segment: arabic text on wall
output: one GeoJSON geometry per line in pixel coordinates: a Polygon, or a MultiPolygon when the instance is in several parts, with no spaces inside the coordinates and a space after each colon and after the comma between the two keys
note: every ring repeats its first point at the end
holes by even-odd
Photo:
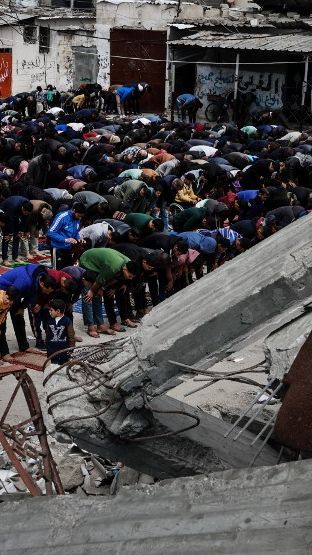
{"type": "MultiPolygon", "coordinates": [[[[277,109],[282,107],[282,93],[285,82],[285,78],[284,74],[264,72],[252,72],[243,70],[239,72],[238,83],[238,90],[242,93],[254,93],[256,98],[257,105],[264,108],[273,108],[277,109]]],[[[196,86],[196,94],[205,102],[207,99],[207,95],[223,95],[234,90],[235,74],[234,69],[230,68],[216,68],[212,66],[207,65],[203,66],[198,66],[196,86]]]]}

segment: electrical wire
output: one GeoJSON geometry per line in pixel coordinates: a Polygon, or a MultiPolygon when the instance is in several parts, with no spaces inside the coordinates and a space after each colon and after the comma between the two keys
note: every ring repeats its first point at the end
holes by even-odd
{"type": "MultiPolygon", "coordinates": [[[[193,60],[189,61],[185,60],[171,60],[156,58],[148,58],[114,55],[110,55],[110,58],[152,62],[159,62],[175,64],[181,63],[182,64],[198,64],[220,66],[235,66],[237,62],[214,62],[198,60],[193,60]]],[[[83,33],[77,33],[70,30],[61,30],[49,28],[50,32],[62,33],[72,35],[72,34],[76,37],[83,37],[95,40],[104,40],[111,43],[111,39],[104,37],[83,33]]],[[[277,65],[300,64],[304,64],[306,60],[301,60],[297,61],[275,61],[269,62],[265,61],[261,62],[240,62],[240,66],[251,65],[277,65]]],[[[45,48],[49,51],[54,50],[58,51],[58,48],[38,44],[40,48],[45,48]]],[[[96,56],[100,56],[100,53],[93,53],[81,51],[77,51],[75,52],[96,56]]],[[[28,27],[39,28],[43,26],[36,25],[28,25],[28,27]]],[[[15,25],[7,24],[15,30],[16,30],[15,25]]],[[[125,17],[125,19],[132,19],[137,20],[137,18],[125,17]]],[[[64,46],[68,46],[69,50],[72,48],[65,43],[64,46]]],[[[15,44],[13,40],[11,44],[15,44]]],[[[93,32],[91,29],[89,33],[93,32]]],[[[23,34],[18,31],[20,35],[23,34]]],[[[119,15],[118,17],[124,17],[119,15]]]]}
{"type": "MultiPolygon", "coordinates": [[[[159,62],[171,64],[184,64],[182,65],[191,64],[217,66],[235,66],[237,62],[219,62],[194,60],[190,61],[184,60],[172,60],[149,58],[134,57],[117,55],[111,55],[105,52],[110,58],[117,59],[133,60],[147,62],[159,62]]],[[[261,66],[274,65],[305,64],[305,60],[297,61],[275,61],[269,62],[265,61],[261,62],[240,62],[240,66],[254,66],[256,65],[261,66]]],[[[59,46],[67,47],[68,51],[73,54],[76,53],[99,57],[101,56],[101,52],[97,53],[80,50],[76,50],[75,45],[70,46],[66,43],[59,43],[59,46]]],[[[39,48],[46,48],[49,52],[53,50],[59,53],[59,48],[39,44],[39,48]]],[[[14,40],[10,45],[5,43],[2,45],[9,47],[14,45],[14,40]]],[[[94,37],[89,36],[87,37],[93,39],[94,37]]],[[[96,45],[90,45],[91,48],[96,45]]]]}

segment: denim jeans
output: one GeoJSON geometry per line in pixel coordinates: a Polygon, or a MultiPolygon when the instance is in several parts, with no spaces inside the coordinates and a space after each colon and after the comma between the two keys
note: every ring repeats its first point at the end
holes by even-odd
{"type": "Polygon", "coordinates": [[[82,292],[82,311],[84,324],[88,326],[96,325],[99,326],[103,324],[104,322],[102,309],[103,307],[102,297],[98,296],[93,297],[92,301],[88,304],[84,299],[84,295],[87,293],[88,289],[84,288],[82,292]]]}
{"type": "MultiPolygon", "coordinates": [[[[14,260],[18,258],[20,240],[19,235],[15,233],[14,235],[13,233],[12,244],[12,259],[14,260]]],[[[9,245],[10,241],[5,241],[4,237],[6,233],[4,230],[3,234],[2,243],[2,257],[3,261],[8,259],[8,255],[9,245]]]]}
{"type": "Polygon", "coordinates": [[[162,206],[159,210],[159,211],[154,207],[152,207],[152,209],[150,211],[151,216],[155,218],[159,218],[163,220],[164,224],[164,231],[167,231],[169,227],[169,212],[167,208],[168,207],[162,206]]]}

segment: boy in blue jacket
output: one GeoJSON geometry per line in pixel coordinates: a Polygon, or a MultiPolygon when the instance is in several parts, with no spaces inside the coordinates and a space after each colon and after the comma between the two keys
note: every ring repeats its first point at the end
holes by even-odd
{"type": "Polygon", "coordinates": [[[57,288],[57,284],[55,280],[49,276],[45,267],[37,264],[30,264],[26,266],[13,269],[5,274],[0,276],[0,290],[6,291],[12,286],[18,291],[20,300],[15,302],[10,310],[11,317],[14,330],[20,351],[26,351],[29,347],[29,345],[26,334],[24,315],[24,309],[30,305],[35,304],[37,299],[40,294],[49,295],[57,288]]]}
{"type": "Polygon", "coordinates": [[[59,270],[66,266],[70,266],[73,264],[72,251],[72,246],[83,240],[80,239],[79,231],[80,227],[80,222],[86,211],[86,209],[84,205],[80,203],[74,203],[72,209],[57,214],[51,224],[47,234],[50,240],[51,247],[56,250],[55,252],[56,260],[52,262],[54,267],[59,270]]]}
{"type": "Polygon", "coordinates": [[[75,336],[72,322],[69,317],[64,315],[66,307],[65,301],[58,299],[50,300],[49,307],[49,316],[46,323],[46,332],[47,354],[48,358],[56,353],[56,355],[52,357],[51,362],[54,364],[64,364],[69,358],[69,354],[65,353],[57,354],[60,351],[75,346],[75,336]]]}

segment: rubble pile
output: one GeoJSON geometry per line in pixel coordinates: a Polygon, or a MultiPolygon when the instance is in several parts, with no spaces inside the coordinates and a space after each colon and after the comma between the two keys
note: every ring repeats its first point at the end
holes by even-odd
{"type": "MultiPolygon", "coordinates": [[[[43,401],[49,431],[64,441],[82,434],[94,440],[113,439],[129,442],[138,437],[154,435],[157,417],[150,409],[148,400],[177,385],[186,371],[171,361],[193,366],[198,369],[213,370],[219,361],[225,361],[230,354],[238,354],[244,345],[261,342],[263,350],[263,374],[259,387],[270,376],[280,378],[289,367],[303,342],[309,327],[309,315],[303,307],[312,294],[311,220],[312,214],[300,219],[230,262],[219,268],[154,308],[133,336],[124,340],[113,341],[87,349],[76,349],[68,366],[58,369],[50,365],[45,372],[45,393],[43,401]],[[272,260],[272,249],[276,255],[272,260]]],[[[220,414],[225,414],[221,404],[216,407],[211,403],[210,410],[217,408],[220,414]]],[[[253,394],[259,392],[256,379],[253,394]]],[[[250,401],[248,395],[240,408],[250,401]]]]}
{"type": "Polygon", "coordinates": [[[85,453],[80,452],[79,454],[67,454],[58,461],[58,466],[63,487],[66,493],[95,496],[102,495],[108,496],[117,494],[122,486],[127,486],[139,484],[154,484],[154,478],[150,476],[140,473],[126,466],[122,462],[113,463],[100,457],[85,453]]]}
{"type": "MultiPolygon", "coordinates": [[[[23,494],[28,494],[28,490],[23,481],[13,466],[7,454],[2,448],[0,443],[0,496],[7,494],[14,494],[18,493],[23,494]]],[[[45,481],[43,477],[43,471],[40,460],[27,456],[21,461],[26,470],[28,471],[33,480],[41,490],[42,494],[46,494],[45,481]]]]}
{"type": "MultiPolygon", "coordinates": [[[[147,484],[153,484],[155,480],[152,476],[141,473],[126,466],[121,462],[114,463],[100,457],[81,451],[74,444],[68,448],[51,440],[54,453],[54,459],[57,464],[61,481],[66,494],[72,494],[96,496],[101,495],[109,496],[117,494],[123,486],[147,484]]],[[[5,451],[0,450],[0,497],[9,494],[22,494],[29,497],[29,492],[26,486],[16,471],[5,451]]],[[[28,471],[36,484],[40,487],[42,494],[46,494],[45,483],[40,466],[40,461],[27,457],[22,461],[24,466],[28,471]]]]}

